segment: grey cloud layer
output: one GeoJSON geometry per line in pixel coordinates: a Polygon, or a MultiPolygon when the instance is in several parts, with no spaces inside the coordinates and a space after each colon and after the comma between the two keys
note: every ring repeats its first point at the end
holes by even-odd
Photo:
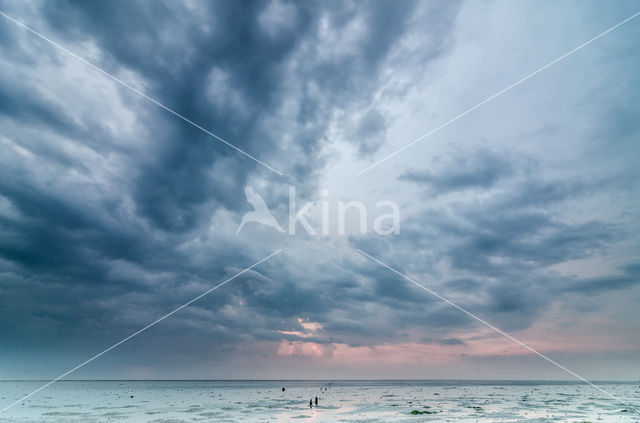
{"type": "MultiPolygon", "coordinates": [[[[373,155],[385,141],[394,117],[371,104],[388,64],[424,68],[449,50],[459,3],[353,3],[233,2],[196,3],[84,2],[3,3],[2,9],[281,171],[287,176],[280,178],[3,19],[0,23],[3,66],[0,70],[0,291],[0,335],[7,360],[0,365],[16,369],[24,349],[70,351],[81,357],[116,341],[283,245],[285,253],[169,320],[127,349],[136,363],[151,355],[148,366],[161,368],[175,357],[206,363],[205,355],[226,359],[257,340],[256,353],[271,357],[281,339],[356,346],[401,342],[422,342],[454,348],[466,344],[456,333],[474,330],[476,323],[357,254],[354,245],[406,272],[422,276],[439,291],[509,330],[528,328],[555,301],[635,287],[638,281],[637,263],[626,262],[604,277],[557,275],[551,266],[606,254],[611,245],[630,238],[624,226],[603,219],[574,219],[559,212],[573,201],[587,199],[622,179],[598,180],[544,176],[534,157],[507,149],[455,147],[419,168],[405,171],[396,183],[418,189],[425,198],[454,198],[446,207],[424,205],[403,220],[400,236],[313,240],[302,236],[290,239],[260,228],[235,237],[236,226],[247,207],[243,193],[244,184],[254,184],[269,204],[286,204],[286,184],[293,183],[304,196],[314,191],[330,155],[325,149],[332,126],[363,155],[373,155]],[[321,323],[323,330],[309,334],[298,319],[321,323]],[[406,40],[420,36],[419,55],[406,40]]],[[[384,94],[402,97],[408,86],[384,94]]]]}
{"type": "MultiPolygon", "coordinates": [[[[263,183],[285,183],[235,152],[5,20],[0,21],[4,66],[0,79],[3,134],[1,183],[2,206],[0,253],[3,265],[2,331],[9,341],[3,345],[12,351],[37,340],[44,345],[72,344],[78,336],[102,346],[101,336],[123,334],[204,290],[234,269],[250,264],[272,246],[253,246],[230,234],[233,224],[216,216],[240,213],[246,207],[241,188],[251,179],[263,183]]],[[[188,6],[175,3],[115,2],[80,3],[62,1],[41,3],[5,4],[2,9],[206,128],[286,172],[289,181],[312,187],[325,159],[319,154],[333,111],[363,104],[378,81],[377,69],[411,24],[412,3],[399,8],[390,2],[377,2],[364,7],[349,3],[297,4],[286,2],[203,2],[188,6]]],[[[328,278],[330,297],[321,302],[310,282],[299,284],[295,276],[279,270],[269,277],[256,273],[237,282],[236,289],[219,293],[183,316],[186,327],[213,335],[218,346],[248,334],[257,339],[276,339],[274,330],[298,327],[296,318],[304,314],[319,319],[331,312],[330,301],[356,287],[347,273],[339,280],[328,278]],[[214,326],[196,323],[203,319],[214,326]]],[[[373,110],[357,127],[364,146],[385,128],[383,117],[373,110]]],[[[352,316],[329,324],[339,334],[349,335],[357,319],[352,316]]],[[[335,307],[357,310],[345,296],[335,307]]],[[[265,196],[270,200],[283,198],[284,190],[265,196]]]]}

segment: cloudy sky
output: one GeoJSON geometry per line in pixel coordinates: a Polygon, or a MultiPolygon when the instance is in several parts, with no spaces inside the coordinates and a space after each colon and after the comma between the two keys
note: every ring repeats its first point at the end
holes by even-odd
{"type": "Polygon", "coordinates": [[[640,17],[632,20],[393,157],[362,173],[365,168],[639,11],[638,2],[552,1],[292,2],[285,1],[145,2],[1,1],[0,10],[128,85],[130,89],[0,15],[0,379],[48,379],[60,374],[274,252],[282,252],[72,374],[72,378],[468,378],[527,378],[572,379],[568,374],[359,253],[360,249],[585,377],[595,379],[640,379],[640,215],[640,119],[640,17]],[[297,206],[314,201],[307,218],[316,230],[322,221],[322,202],[327,205],[330,235],[309,235],[299,223],[295,235],[288,234],[289,187],[295,187],[297,206]],[[286,233],[253,222],[235,232],[249,206],[243,190],[248,184],[263,198],[286,233]],[[367,232],[360,233],[356,214],[347,216],[347,234],[336,233],[337,201],[360,201],[368,208],[367,232]],[[382,235],[372,230],[380,201],[394,201],[400,209],[399,234],[382,235]],[[132,87],[270,166],[276,173],[136,93],[132,87]]]}

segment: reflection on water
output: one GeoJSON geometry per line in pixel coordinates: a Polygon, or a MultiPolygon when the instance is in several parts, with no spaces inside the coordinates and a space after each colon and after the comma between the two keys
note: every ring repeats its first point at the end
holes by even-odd
{"type": "MultiPolygon", "coordinates": [[[[616,403],[588,385],[569,383],[517,382],[401,381],[95,381],[62,381],[0,415],[0,422],[217,422],[308,421],[313,422],[354,421],[406,422],[425,421],[501,422],[637,422],[639,418],[629,407],[616,403]],[[318,396],[319,406],[309,407],[309,400],[318,396]]],[[[10,403],[40,386],[43,382],[0,382],[0,406],[10,403]]],[[[640,383],[606,383],[601,388],[630,403],[640,405],[640,383]]]]}

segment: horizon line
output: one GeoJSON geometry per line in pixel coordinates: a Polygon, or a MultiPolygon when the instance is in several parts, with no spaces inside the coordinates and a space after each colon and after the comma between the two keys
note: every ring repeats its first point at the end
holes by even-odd
{"type": "MultiPolygon", "coordinates": [[[[69,379],[59,380],[59,382],[374,382],[379,381],[402,382],[417,382],[421,381],[438,382],[546,382],[555,383],[588,384],[580,380],[568,379],[444,379],[440,378],[436,379],[412,378],[396,379],[382,378],[380,379],[69,379]]],[[[618,380],[611,380],[603,379],[601,380],[593,380],[594,383],[640,383],[640,379],[618,380]]],[[[0,382],[40,382],[48,379],[0,379],[0,382]]]]}

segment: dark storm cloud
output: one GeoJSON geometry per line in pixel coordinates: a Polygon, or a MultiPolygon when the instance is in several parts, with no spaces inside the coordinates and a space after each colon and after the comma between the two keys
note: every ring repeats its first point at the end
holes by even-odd
{"type": "MultiPolygon", "coordinates": [[[[7,5],[3,10],[218,135],[283,171],[287,177],[279,178],[205,134],[5,20],[0,21],[4,66],[0,73],[0,117],[3,123],[2,166],[0,171],[2,295],[2,328],[9,350],[30,344],[54,345],[65,341],[70,349],[94,342],[102,347],[105,340],[117,340],[271,252],[269,247],[248,245],[239,237],[230,237],[224,212],[235,217],[247,207],[241,189],[251,180],[271,185],[292,182],[309,192],[325,159],[319,153],[335,110],[364,110],[380,81],[378,70],[411,26],[415,3],[374,2],[369,4],[268,2],[165,3],[56,1],[39,4],[7,5]]],[[[333,334],[314,340],[369,343],[378,336],[396,338],[394,310],[409,294],[406,287],[349,271],[349,261],[328,268],[320,276],[290,272],[265,264],[234,282],[234,287],[203,300],[164,327],[184,346],[202,347],[203,342],[180,333],[203,333],[215,340],[205,346],[223,351],[223,344],[253,338],[261,340],[282,340],[276,329],[300,330],[299,317],[321,322],[333,334]],[[383,328],[369,324],[383,312],[390,316],[383,328]],[[327,285],[320,293],[316,283],[327,285]]],[[[361,116],[354,139],[364,153],[373,151],[384,138],[387,123],[381,113],[373,109],[361,116]]],[[[458,4],[445,5],[428,42],[441,49],[458,4]]],[[[270,187],[267,202],[282,198],[284,193],[270,187]]]]}
{"type": "Polygon", "coordinates": [[[488,149],[480,149],[470,152],[459,149],[452,154],[442,157],[437,157],[433,160],[431,169],[417,170],[408,170],[399,179],[417,183],[426,187],[429,194],[436,196],[453,192],[458,192],[468,189],[490,189],[501,179],[508,177],[514,172],[513,165],[504,154],[488,149]]]}
{"type": "MultiPolygon", "coordinates": [[[[576,180],[569,178],[539,179],[536,161],[529,157],[502,154],[489,150],[454,151],[444,155],[435,163],[441,163],[425,174],[407,173],[400,179],[423,184],[430,194],[462,193],[471,188],[486,190],[499,186],[499,190],[493,196],[476,198],[472,196],[443,208],[434,207],[415,212],[403,221],[401,234],[395,237],[352,237],[354,245],[472,312],[508,330],[526,329],[555,301],[564,301],[563,293],[602,293],[632,286],[638,279],[633,267],[625,267],[619,275],[590,279],[562,276],[550,271],[548,267],[569,261],[603,256],[613,243],[629,238],[617,223],[594,220],[578,222],[560,217],[557,211],[568,202],[586,198],[611,186],[614,181],[595,178],[576,180]],[[445,265],[448,269],[448,279],[444,278],[440,270],[445,265]]],[[[379,293],[396,298],[395,308],[407,314],[405,322],[418,323],[425,316],[439,325],[445,325],[449,317],[433,320],[436,314],[426,306],[422,311],[413,306],[417,298],[429,298],[430,294],[399,290],[379,293]]],[[[383,268],[373,278],[382,281],[389,277],[399,283],[410,284],[398,276],[386,275],[383,268]]],[[[460,327],[478,324],[471,319],[461,319],[455,323],[460,327]]]]}
{"type": "MultiPolygon", "coordinates": [[[[260,10],[265,6],[255,2],[244,5],[232,2],[198,4],[196,10],[186,10],[178,5],[126,2],[77,4],[61,2],[47,4],[44,12],[52,28],[62,28],[67,40],[92,39],[112,61],[112,67],[123,66],[140,73],[150,84],[153,97],[238,146],[259,156],[272,149],[277,151],[277,141],[266,139],[259,128],[260,115],[274,106],[281,98],[276,94],[281,91],[284,60],[309,28],[309,15],[302,11],[289,30],[289,34],[302,33],[301,38],[286,36],[275,40],[265,37],[257,20],[260,10]],[[242,104],[244,115],[226,107],[216,107],[208,96],[211,74],[217,68],[230,77],[219,82],[233,87],[239,96],[246,99],[242,104]],[[209,33],[202,28],[210,25],[209,33]]],[[[238,157],[236,153],[197,129],[160,111],[155,118],[166,122],[160,135],[162,141],[150,160],[143,160],[135,178],[133,194],[141,213],[161,230],[182,231],[195,229],[204,217],[199,207],[210,200],[217,200],[232,208],[238,207],[237,188],[246,181],[248,171],[254,168],[255,163],[238,157]],[[225,175],[235,181],[230,187],[221,186],[211,174],[211,169],[219,158],[231,155],[233,164],[224,168],[225,175]]],[[[223,87],[212,86],[213,91],[223,87]]]]}
{"type": "Polygon", "coordinates": [[[615,290],[619,290],[631,287],[640,284],[640,264],[631,264],[623,267],[617,275],[614,275],[583,279],[569,279],[563,284],[556,287],[556,291],[560,293],[578,293],[590,296],[596,295],[600,293],[615,290]]]}
{"type": "MultiPolygon", "coordinates": [[[[282,6],[294,9],[285,25],[277,29],[277,36],[270,35],[272,23],[263,19],[273,3],[235,2],[203,3],[188,11],[178,7],[131,3],[68,4],[47,3],[45,10],[52,30],[60,28],[69,40],[92,39],[108,56],[106,65],[121,66],[136,71],[148,80],[154,97],[242,148],[268,161],[273,159],[297,185],[302,185],[323,161],[318,154],[333,109],[367,104],[370,93],[379,82],[377,70],[395,42],[403,36],[414,5],[406,2],[401,9],[389,2],[375,2],[364,8],[338,3],[296,5],[286,2],[282,6]],[[317,43],[320,31],[328,31],[334,37],[349,37],[352,25],[363,30],[345,54],[335,55],[334,46],[317,43]],[[267,122],[275,110],[293,96],[300,110],[291,114],[280,130],[273,131],[267,122]],[[321,28],[319,18],[326,16],[328,28],[321,28]],[[283,132],[293,139],[289,144],[282,142],[283,132]],[[216,92],[229,98],[218,101],[216,92]],[[232,98],[242,98],[238,105],[232,98]]],[[[228,208],[240,206],[235,188],[243,185],[248,171],[256,166],[194,128],[178,120],[161,132],[168,132],[152,160],[145,160],[137,175],[134,192],[142,212],[163,230],[193,230],[201,216],[198,207],[206,201],[219,200],[228,208]],[[216,157],[232,155],[234,165],[224,168],[237,183],[221,190],[207,172],[216,157]]],[[[374,110],[363,117],[354,140],[365,151],[373,151],[384,135],[385,128],[381,114],[374,110]]],[[[439,28],[431,39],[443,38],[447,30],[439,28]]],[[[173,118],[159,113],[156,119],[173,118]]],[[[444,9],[456,10],[453,4],[444,9]]]]}
{"type": "Polygon", "coordinates": [[[387,126],[385,118],[378,110],[372,109],[361,118],[355,129],[351,134],[352,139],[359,144],[359,152],[363,155],[368,155],[376,151],[379,145],[380,145],[384,142],[387,126]]]}
{"type": "MultiPolygon", "coordinates": [[[[243,185],[261,183],[267,204],[285,203],[286,183],[294,183],[301,193],[312,191],[327,157],[322,154],[335,114],[343,113],[337,124],[362,155],[372,154],[384,141],[393,116],[372,104],[373,93],[383,81],[380,70],[390,61],[423,69],[436,57],[445,53],[458,3],[360,3],[226,2],[178,3],[57,1],[6,8],[10,13],[184,115],[287,174],[281,178],[178,119],[101,76],[3,19],[0,23],[0,44],[6,66],[0,69],[0,161],[0,324],[4,347],[15,352],[39,344],[44,352],[59,346],[88,355],[120,339],[277,249],[281,240],[268,231],[248,239],[232,234],[246,206],[243,185]],[[420,54],[409,54],[399,47],[405,35],[420,33],[420,54]]],[[[618,275],[585,279],[554,276],[547,267],[568,261],[596,256],[625,235],[614,223],[557,217],[556,208],[603,189],[604,185],[571,178],[544,177],[533,159],[499,149],[456,149],[420,169],[408,171],[400,178],[430,195],[496,193],[481,199],[471,197],[446,209],[424,207],[403,220],[401,235],[353,237],[351,243],[507,330],[526,328],[558,297],[623,289],[637,284],[638,268],[626,267],[618,275]]],[[[325,344],[337,342],[355,346],[410,341],[458,345],[465,341],[449,333],[478,326],[473,319],[337,242],[314,254],[297,238],[278,256],[168,319],[128,347],[135,360],[180,358],[229,357],[242,342],[296,340],[325,344]],[[298,319],[320,324],[323,329],[311,334],[298,319]]]]}
{"type": "Polygon", "coordinates": [[[563,262],[570,259],[577,259],[593,254],[615,237],[615,228],[602,222],[590,222],[582,224],[569,224],[555,220],[543,214],[523,212],[507,212],[501,215],[466,216],[476,230],[470,233],[449,250],[453,263],[458,269],[486,271],[492,268],[490,259],[503,259],[531,266],[546,266],[563,262]]]}

